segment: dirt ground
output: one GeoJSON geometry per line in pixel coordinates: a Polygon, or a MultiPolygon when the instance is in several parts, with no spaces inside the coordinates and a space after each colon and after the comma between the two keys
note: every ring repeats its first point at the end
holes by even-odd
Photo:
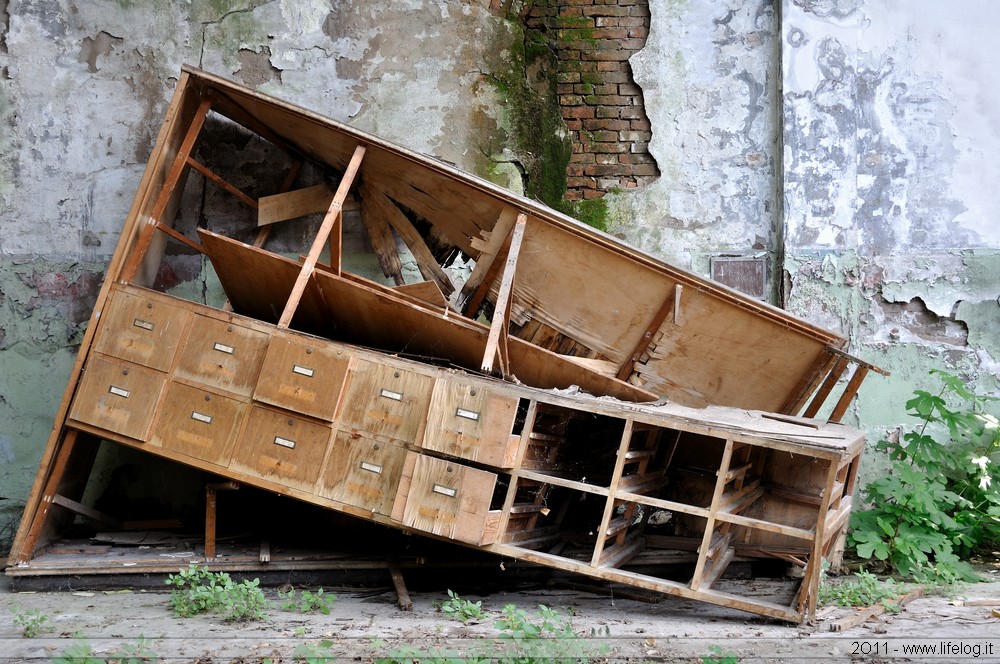
{"type": "MultiPolygon", "coordinates": [[[[358,590],[326,588],[338,594],[330,614],[283,611],[275,588],[265,589],[270,605],[266,621],[230,625],[213,616],[175,618],[169,606],[167,589],[75,590],[56,592],[13,592],[6,576],[0,583],[0,662],[39,662],[89,653],[95,660],[64,660],[90,663],[119,658],[131,648],[166,662],[218,662],[369,661],[415,649],[424,653],[423,662],[436,661],[430,655],[461,655],[497,653],[504,645],[494,624],[507,603],[528,611],[535,623],[539,603],[560,610],[583,640],[572,644],[593,661],[626,662],[954,662],[974,660],[1000,662],[1000,619],[992,615],[1000,595],[1000,573],[993,569],[990,582],[955,588],[950,596],[931,594],[912,600],[899,614],[882,616],[841,632],[830,631],[851,609],[822,608],[814,624],[789,625],[739,612],[670,597],[654,604],[566,589],[538,588],[464,598],[481,602],[488,617],[479,623],[462,624],[441,612],[436,604],[448,599],[446,592],[412,592],[413,610],[401,611],[392,587],[358,590]],[[26,639],[17,620],[36,610],[47,617],[38,636],[26,639]],[[907,653],[915,646],[924,646],[925,654],[907,653]]],[[[733,583],[769,583],[761,580],[741,580],[733,583]]],[[[559,652],[560,644],[551,644],[549,652],[559,652]]]]}

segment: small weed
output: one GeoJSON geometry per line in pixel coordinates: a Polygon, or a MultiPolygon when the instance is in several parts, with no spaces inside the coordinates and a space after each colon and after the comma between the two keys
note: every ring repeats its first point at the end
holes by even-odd
{"type": "Polygon", "coordinates": [[[881,603],[889,610],[894,612],[899,610],[896,604],[893,600],[897,600],[900,595],[905,593],[905,587],[889,578],[881,582],[876,575],[860,569],[853,580],[847,580],[834,584],[830,583],[824,576],[819,587],[818,598],[821,604],[830,604],[843,607],[864,607],[871,606],[881,603]]]}
{"type": "MultiPolygon", "coordinates": [[[[587,661],[605,656],[609,649],[606,645],[596,645],[585,639],[581,639],[573,630],[569,619],[561,616],[558,611],[539,604],[537,616],[531,616],[524,610],[511,604],[504,607],[502,616],[494,625],[501,630],[499,641],[507,647],[494,660],[508,664],[532,664],[536,662],[568,662],[587,661]]],[[[609,636],[610,631],[605,627],[600,634],[591,632],[595,636],[609,636]]]]}
{"type": "Polygon", "coordinates": [[[61,655],[52,659],[53,664],[107,664],[105,659],[94,656],[92,648],[89,643],[78,636],[74,643],[66,648],[61,655]]]}
{"type": "Polygon", "coordinates": [[[701,664],[738,664],[739,659],[735,653],[729,652],[724,652],[720,646],[714,645],[708,647],[711,655],[700,658],[701,664]]]}
{"type": "Polygon", "coordinates": [[[320,588],[315,593],[308,590],[298,591],[292,588],[288,591],[283,593],[279,591],[279,596],[282,600],[282,608],[287,611],[295,611],[303,613],[318,612],[329,616],[336,595],[324,593],[324,589],[320,588]]]}
{"type": "Polygon", "coordinates": [[[303,662],[306,664],[324,664],[327,662],[335,661],[336,657],[331,650],[333,642],[329,640],[324,640],[317,643],[308,642],[300,644],[293,650],[292,655],[295,662],[303,662]]]}
{"type": "Polygon", "coordinates": [[[50,628],[44,625],[49,619],[48,615],[37,609],[28,609],[30,610],[15,611],[13,622],[16,627],[21,630],[22,636],[26,638],[33,638],[50,628]]]}
{"type": "Polygon", "coordinates": [[[135,643],[124,644],[119,648],[109,653],[106,662],[109,664],[146,664],[156,662],[159,660],[157,653],[151,649],[150,642],[140,635],[135,643]]]}
{"type": "Polygon", "coordinates": [[[170,603],[178,617],[188,617],[202,613],[216,613],[224,615],[226,621],[241,622],[255,620],[261,620],[265,618],[266,599],[259,587],[259,579],[247,580],[237,583],[225,572],[216,573],[193,564],[174,575],[169,575],[165,583],[174,587],[171,592],[170,603]]]}
{"type": "Polygon", "coordinates": [[[474,602],[463,599],[453,591],[448,589],[449,600],[439,604],[440,611],[450,618],[467,624],[471,622],[474,623],[482,622],[487,616],[483,610],[481,601],[474,602]]]}

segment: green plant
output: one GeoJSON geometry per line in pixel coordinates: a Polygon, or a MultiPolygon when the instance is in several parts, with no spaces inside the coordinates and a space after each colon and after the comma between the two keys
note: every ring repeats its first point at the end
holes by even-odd
{"type": "Polygon", "coordinates": [[[52,659],[52,664],[107,664],[105,659],[94,656],[92,648],[89,643],[78,636],[73,644],[67,647],[59,656],[52,659]]]}
{"type": "Polygon", "coordinates": [[[438,605],[441,612],[450,618],[460,621],[467,624],[471,622],[481,622],[487,617],[483,610],[481,601],[474,602],[463,599],[453,591],[448,589],[449,600],[442,602],[438,605]]]}
{"type": "Polygon", "coordinates": [[[724,652],[721,646],[713,645],[708,647],[711,655],[700,658],[701,664],[738,664],[739,659],[733,652],[724,652]]]}
{"type": "Polygon", "coordinates": [[[49,618],[47,614],[37,609],[22,610],[15,611],[13,622],[16,627],[21,630],[22,636],[26,638],[33,638],[37,636],[42,632],[49,628],[45,625],[49,618]]]}
{"type": "Polygon", "coordinates": [[[318,612],[329,616],[336,595],[325,593],[321,587],[315,593],[308,590],[297,591],[292,587],[286,592],[279,591],[279,596],[282,600],[282,608],[287,611],[297,611],[303,613],[318,612]]]}
{"type": "MultiPolygon", "coordinates": [[[[497,639],[503,647],[493,660],[505,664],[533,664],[540,662],[561,664],[589,660],[606,654],[609,649],[606,644],[596,644],[577,635],[572,628],[570,620],[560,615],[558,611],[539,604],[537,616],[533,618],[524,610],[510,604],[504,607],[501,618],[494,625],[503,632],[497,639]]],[[[605,627],[601,634],[590,635],[608,637],[610,631],[605,627]]]]}
{"type": "Polygon", "coordinates": [[[110,664],[145,664],[159,661],[158,655],[152,649],[148,640],[147,641],[141,634],[134,643],[123,644],[120,648],[109,653],[106,661],[110,664]]]}
{"type": "Polygon", "coordinates": [[[247,580],[237,583],[226,572],[212,572],[205,568],[192,564],[186,569],[180,570],[178,574],[169,575],[165,583],[174,587],[170,597],[171,606],[178,617],[188,617],[202,613],[221,613],[227,621],[238,622],[265,619],[266,599],[259,587],[259,579],[247,580]]]}
{"type": "Polygon", "coordinates": [[[905,406],[911,415],[920,420],[920,425],[902,436],[902,440],[882,440],[876,446],[876,451],[888,455],[892,465],[891,473],[866,485],[863,496],[871,508],[854,512],[849,540],[861,558],[875,558],[885,563],[887,570],[923,582],[948,583],[960,580],[979,580],[971,568],[961,557],[982,546],[1000,542],[1000,482],[993,484],[991,471],[1000,461],[1000,430],[995,409],[1000,400],[970,392],[960,378],[935,369],[943,384],[937,395],[918,389],[905,406]]]}
{"type": "Polygon", "coordinates": [[[333,642],[329,640],[323,640],[316,643],[308,642],[302,643],[296,646],[292,653],[295,662],[303,662],[306,664],[324,664],[328,662],[336,661],[337,656],[333,654],[331,650],[333,642]]]}
{"type": "Polygon", "coordinates": [[[845,607],[866,607],[881,603],[889,610],[893,612],[898,611],[898,605],[893,601],[905,592],[905,588],[891,579],[880,580],[877,576],[862,569],[854,575],[854,579],[842,581],[838,583],[832,583],[824,576],[819,586],[818,597],[819,602],[825,605],[833,605],[845,607]]]}

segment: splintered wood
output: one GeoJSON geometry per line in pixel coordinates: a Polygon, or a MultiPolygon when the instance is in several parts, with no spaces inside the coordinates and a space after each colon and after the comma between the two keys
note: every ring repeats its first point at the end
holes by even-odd
{"type": "MultiPolygon", "coordinates": [[[[125,569],[108,550],[132,540],[115,536],[98,546],[61,543],[67,533],[154,524],[194,533],[198,558],[234,571],[336,568],[341,547],[362,546],[345,522],[370,524],[631,588],[633,593],[680,596],[795,622],[813,616],[823,557],[835,556],[847,525],[864,437],[857,431],[814,416],[825,407],[838,420],[872,366],[842,352],[845,339],[632,249],[546,208],[443,164],[193,68],[184,69],[91,318],[11,551],[9,576],[176,572],[173,558],[132,560],[125,569]],[[230,183],[250,170],[229,173],[210,159],[212,131],[234,124],[259,135],[274,154],[252,159],[284,180],[256,200],[230,183]],[[172,245],[207,256],[206,283],[220,283],[228,301],[221,309],[152,288],[172,245]],[[178,223],[185,183],[191,176],[221,190],[250,228],[190,228],[178,223]],[[750,594],[725,578],[732,561],[760,558],[799,569],[782,600],[750,594]],[[99,492],[147,467],[156,478],[155,514],[142,501],[103,499],[99,492]],[[347,229],[364,229],[383,282],[351,272],[343,250],[347,229]],[[288,553],[279,526],[298,515],[310,522],[296,537],[314,536],[318,553],[306,558],[288,553]],[[304,246],[268,251],[269,230],[321,215],[322,221],[293,234],[304,246]],[[219,532],[238,519],[253,550],[240,558],[224,553],[219,532]],[[405,246],[423,279],[405,283],[400,252],[405,246]],[[458,257],[474,265],[463,284],[453,268],[458,257]]],[[[411,606],[396,551],[365,552],[387,563],[402,608],[411,606]]]]}

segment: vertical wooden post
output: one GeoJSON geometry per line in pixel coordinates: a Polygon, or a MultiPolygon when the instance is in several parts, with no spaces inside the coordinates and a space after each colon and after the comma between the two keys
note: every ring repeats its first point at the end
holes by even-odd
{"type": "MultiPolygon", "coordinates": [[[[314,269],[320,255],[331,233],[341,217],[343,205],[359,169],[366,150],[365,145],[358,145],[351,159],[310,250],[306,258],[278,323],[279,328],[288,328],[314,269]]],[[[331,261],[336,261],[339,266],[339,256],[335,258],[331,255],[331,261]]]]}
{"type": "MultiPolygon", "coordinates": [[[[512,288],[519,253],[525,229],[527,218],[525,214],[520,213],[511,234],[511,241],[505,264],[502,278],[482,364],[482,370],[486,373],[493,373],[493,362],[496,357],[501,336],[504,336],[504,348],[506,348],[506,336],[512,297],[512,288]]],[[[506,363],[506,357],[501,357],[502,362],[506,363]]],[[[507,367],[504,367],[506,373],[507,367]]]]}

